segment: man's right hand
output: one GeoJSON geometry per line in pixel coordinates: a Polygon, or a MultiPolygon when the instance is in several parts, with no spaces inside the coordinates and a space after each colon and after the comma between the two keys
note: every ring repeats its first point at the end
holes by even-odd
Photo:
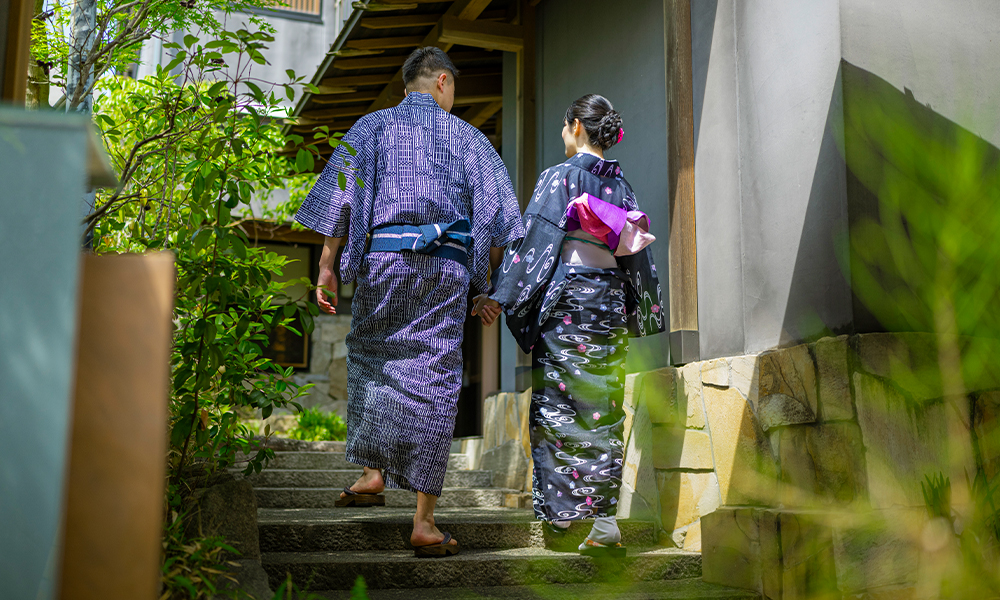
{"type": "Polygon", "coordinates": [[[336,274],[332,268],[322,268],[321,266],[317,284],[316,295],[318,304],[321,310],[329,314],[336,314],[336,306],[338,302],[336,291],[338,288],[338,282],[336,274]],[[328,292],[333,294],[328,297],[328,292]]]}

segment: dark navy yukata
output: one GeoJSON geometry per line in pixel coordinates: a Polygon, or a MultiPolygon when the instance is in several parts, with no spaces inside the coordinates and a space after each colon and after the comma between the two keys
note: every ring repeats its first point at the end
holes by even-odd
{"type": "Polygon", "coordinates": [[[541,173],[524,216],[526,236],[507,251],[495,292],[491,295],[504,309],[507,324],[521,348],[532,355],[532,387],[530,429],[533,464],[533,506],[537,519],[552,521],[615,516],[621,489],[625,447],[624,379],[629,336],[653,335],[665,330],[660,287],[651,253],[647,247],[636,254],[616,257],[618,268],[610,269],[567,265],[560,259],[568,228],[568,206],[573,199],[585,193],[625,210],[639,211],[635,195],[616,162],[581,153],[541,173]]]}
{"type": "Polygon", "coordinates": [[[298,222],[328,237],[346,237],[340,267],[342,280],[357,282],[352,308],[352,326],[348,338],[348,418],[347,461],[383,471],[387,486],[440,495],[448,460],[462,379],[462,338],[470,285],[480,293],[488,290],[490,247],[503,247],[524,236],[520,212],[507,171],[488,139],[477,129],[440,108],[431,95],[411,92],[400,105],[363,116],[342,139],[358,152],[354,158],[342,146],[337,149],[295,217],[298,222]],[[471,226],[467,264],[439,256],[410,252],[366,251],[368,235],[378,228],[391,225],[415,226],[451,223],[466,219],[471,226]],[[337,179],[340,172],[347,174],[347,189],[340,190],[337,179]]]}

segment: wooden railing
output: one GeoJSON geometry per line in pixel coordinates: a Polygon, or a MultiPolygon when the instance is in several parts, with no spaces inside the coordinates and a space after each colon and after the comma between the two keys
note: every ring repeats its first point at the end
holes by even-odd
{"type": "Polygon", "coordinates": [[[321,11],[321,0],[273,0],[272,4],[275,9],[280,10],[304,14],[316,15],[320,15],[321,11]]]}

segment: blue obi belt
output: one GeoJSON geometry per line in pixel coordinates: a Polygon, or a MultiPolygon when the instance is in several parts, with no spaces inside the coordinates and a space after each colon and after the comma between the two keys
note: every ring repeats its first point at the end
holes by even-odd
{"type": "Polygon", "coordinates": [[[409,251],[450,259],[468,266],[468,247],[471,242],[471,226],[466,218],[450,223],[423,225],[419,226],[409,225],[385,225],[377,227],[372,231],[369,252],[384,251],[396,252],[409,251]]]}

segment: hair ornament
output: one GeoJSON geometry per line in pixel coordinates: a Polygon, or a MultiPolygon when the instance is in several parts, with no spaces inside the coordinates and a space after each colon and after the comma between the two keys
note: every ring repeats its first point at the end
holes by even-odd
{"type": "Polygon", "coordinates": [[[624,136],[624,132],[623,128],[619,128],[618,136],[617,139],[616,143],[621,143],[622,140],[624,136]]]}

